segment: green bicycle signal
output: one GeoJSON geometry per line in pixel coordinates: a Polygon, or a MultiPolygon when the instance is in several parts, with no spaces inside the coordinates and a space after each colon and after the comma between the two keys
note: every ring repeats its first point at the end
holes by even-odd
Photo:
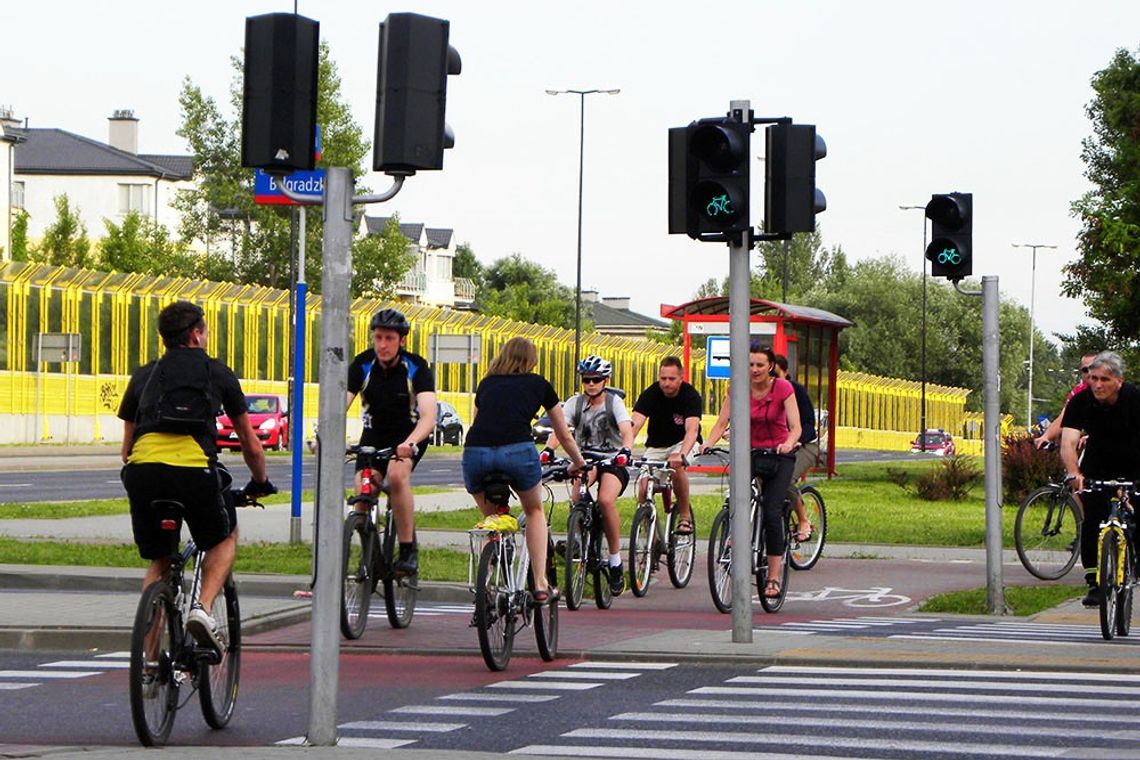
{"type": "Polygon", "coordinates": [[[962,259],[960,254],[956,248],[946,248],[937,254],[937,260],[939,264],[945,265],[956,266],[960,264],[962,259]]]}
{"type": "Polygon", "coordinates": [[[719,215],[732,215],[734,211],[731,206],[731,201],[726,193],[718,196],[714,196],[706,206],[706,214],[711,217],[715,217],[719,215]]]}

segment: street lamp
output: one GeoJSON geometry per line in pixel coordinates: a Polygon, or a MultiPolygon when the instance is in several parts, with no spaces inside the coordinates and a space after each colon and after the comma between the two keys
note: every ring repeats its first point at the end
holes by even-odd
{"type": "Polygon", "coordinates": [[[581,302],[582,280],[582,230],[584,143],[584,112],[585,96],[592,94],[617,95],[621,89],[590,89],[586,90],[574,89],[559,90],[549,89],[544,91],[549,95],[576,94],[580,99],[580,141],[578,203],[577,256],[575,297],[575,367],[581,356],[581,302]]]}
{"type": "Polygon", "coordinates": [[[1027,396],[1027,409],[1026,428],[1032,428],[1033,390],[1034,319],[1035,281],[1036,255],[1037,249],[1042,248],[1056,249],[1057,245],[1037,244],[1022,244],[1014,243],[1011,247],[1020,248],[1032,248],[1031,288],[1029,342],[1028,361],[1027,396]]]}
{"type": "Polygon", "coordinates": [[[923,222],[924,229],[923,236],[922,280],[921,327],[921,372],[920,381],[921,393],[920,432],[919,439],[921,450],[926,452],[926,440],[925,433],[927,428],[926,407],[926,359],[927,305],[927,270],[925,253],[927,244],[925,205],[899,205],[899,210],[920,210],[924,211],[923,222]]]}

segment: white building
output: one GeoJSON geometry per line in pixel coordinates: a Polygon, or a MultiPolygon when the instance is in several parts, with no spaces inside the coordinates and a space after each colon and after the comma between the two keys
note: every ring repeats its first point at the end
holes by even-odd
{"type": "Polygon", "coordinates": [[[135,211],[176,232],[178,215],[171,205],[179,190],[192,188],[192,157],[187,155],[138,154],[138,120],[130,110],[117,110],[109,119],[108,143],[104,143],[60,129],[46,128],[6,128],[6,132],[23,139],[13,150],[14,159],[11,206],[28,212],[28,239],[38,239],[56,219],[54,200],[57,196],[67,195],[71,209],[78,212],[90,238],[94,240],[105,236],[104,218],[118,225],[129,212],[135,211]]]}
{"type": "MultiPolygon", "coordinates": [[[[452,267],[456,251],[453,230],[445,228],[427,228],[423,223],[399,223],[400,231],[412,244],[417,262],[396,287],[397,295],[417,303],[463,309],[472,308],[474,297],[474,284],[464,278],[454,279],[452,267]]],[[[365,235],[377,235],[382,234],[391,217],[374,217],[364,216],[365,235]]]]}
{"type": "Polygon", "coordinates": [[[11,108],[0,108],[0,205],[5,211],[4,217],[0,222],[0,261],[11,260],[11,229],[14,216],[13,207],[18,200],[22,206],[22,199],[12,198],[14,184],[14,151],[17,144],[24,140],[14,132],[19,123],[14,119],[11,108]]]}

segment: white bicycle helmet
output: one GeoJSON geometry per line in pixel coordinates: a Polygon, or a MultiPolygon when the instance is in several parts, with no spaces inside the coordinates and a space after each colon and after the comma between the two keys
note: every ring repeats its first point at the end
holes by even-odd
{"type": "Polygon", "coordinates": [[[589,355],[580,360],[577,366],[577,373],[582,376],[588,375],[599,376],[607,378],[611,377],[612,371],[612,367],[611,363],[596,355],[589,355]]]}

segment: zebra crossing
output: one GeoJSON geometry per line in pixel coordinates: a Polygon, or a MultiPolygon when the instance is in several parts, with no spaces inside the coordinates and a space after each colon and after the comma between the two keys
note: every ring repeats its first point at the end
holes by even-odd
{"type": "Polygon", "coordinates": [[[98,655],[82,660],[60,660],[39,664],[33,669],[0,669],[0,691],[17,691],[40,686],[49,681],[54,682],[80,679],[102,674],[111,670],[129,668],[129,652],[113,652],[98,655]]]}
{"type": "Polygon", "coordinates": [[[819,633],[833,635],[848,632],[858,632],[862,633],[877,632],[898,626],[912,626],[928,624],[940,621],[930,618],[913,618],[902,616],[860,616],[845,618],[829,618],[806,621],[786,622],[776,626],[767,626],[755,629],[757,633],[770,633],[808,635],[819,633]]]}
{"type": "MultiPolygon", "coordinates": [[[[338,725],[339,746],[391,749],[417,744],[432,736],[464,730],[481,720],[489,721],[508,715],[528,706],[549,703],[569,696],[602,688],[609,684],[629,681],[649,672],[657,672],[676,667],[676,662],[632,662],[618,663],[585,661],[533,673],[526,676],[493,682],[477,690],[442,695],[429,704],[405,705],[388,711],[378,719],[346,722],[338,725]]],[[[304,744],[304,737],[292,737],[276,743],[283,745],[304,744]]]]}
{"type": "Polygon", "coordinates": [[[1140,676],[1093,673],[930,670],[918,669],[773,666],[690,690],[682,697],[660,700],[644,708],[614,714],[601,724],[577,727],[545,743],[529,744],[510,751],[518,755],[574,755],[598,757],[728,760],[807,757],[828,758],[912,757],[964,759],[1002,757],[1039,758],[1070,756],[1107,758],[1140,757],[1140,734],[1134,717],[1140,705],[1140,676]]]}
{"type": "MultiPolygon", "coordinates": [[[[984,642],[1029,641],[1040,644],[1087,647],[1091,644],[1105,645],[1099,628],[1093,621],[1086,625],[993,621],[932,628],[927,631],[919,631],[891,635],[889,638],[935,640],[958,640],[984,642]]],[[[1140,646],[1140,636],[1119,637],[1113,641],[1112,646],[1140,646]]]]}
{"type": "MultiPolygon", "coordinates": [[[[436,617],[450,615],[461,615],[470,616],[474,609],[473,603],[447,603],[443,602],[433,603],[417,602],[414,612],[414,617],[436,617]]],[[[386,612],[384,603],[378,600],[374,600],[368,614],[369,619],[386,620],[386,612]]]]}

